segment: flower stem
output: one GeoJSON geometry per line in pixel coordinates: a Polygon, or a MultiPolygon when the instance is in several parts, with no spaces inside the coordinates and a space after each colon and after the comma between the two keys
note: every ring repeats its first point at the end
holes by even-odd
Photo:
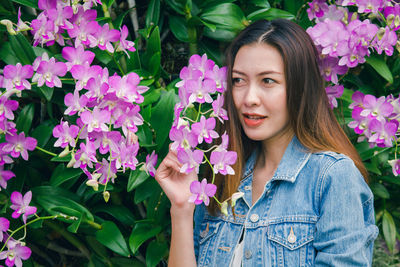
{"type": "Polygon", "coordinates": [[[112,57],[114,62],[117,66],[119,70],[124,77],[125,73],[122,68],[120,64],[119,64],[115,58],[114,54],[112,54],[112,57]]]}
{"type": "Polygon", "coordinates": [[[45,153],[54,157],[58,156],[56,155],[58,154],[53,153],[42,148],[38,146],[36,146],[36,149],[45,153]]]}
{"type": "Polygon", "coordinates": [[[40,220],[53,219],[54,219],[58,217],[62,217],[59,215],[52,215],[54,216],[37,217],[37,218],[30,221],[16,229],[12,231],[5,242],[3,246],[0,250],[0,252],[2,252],[13,235],[22,229],[26,228],[26,226],[40,220]]]}
{"type": "Polygon", "coordinates": [[[197,122],[201,113],[201,102],[199,105],[198,113],[197,111],[197,116],[195,121],[197,122]]]}
{"type": "Polygon", "coordinates": [[[86,123],[80,130],[75,140],[75,147],[74,147],[72,152],[74,152],[76,147],[76,145],[78,141],[79,137],[83,130],[86,126],[86,123]]]}
{"type": "Polygon", "coordinates": [[[213,177],[212,178],[212,182],[210,183],[214,184],[215,177],[215,173],[212,165],[208,159],[206,155],[204,155],[205,160],[206,160],[210,167],[211,168],[213,177]]]}
{"type": "Polygon", "coordinates": [[[214,196],[213,197],[214,199],[221,207],[222,203],[214,196]]]}
{"type": "Polygon", "coordinates": [[[99,224],[89,220],[84,220],[83,222],[89,225],[93,228],[97,230],[101,230],[102,228],[103,227],[99,224]]]}

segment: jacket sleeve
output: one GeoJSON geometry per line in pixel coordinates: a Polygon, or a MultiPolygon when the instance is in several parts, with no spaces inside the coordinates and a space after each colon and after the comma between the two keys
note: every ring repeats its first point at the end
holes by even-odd
{"type": "Polygon", "coordinates": [[[199,247],[200,235],[200,226],[203,220],[205,213],[205,208],[203,204],[201,205],[196,206],[194,216],[194,231],[193,235],[194,241],[194,247],[196,260],[198,260],[199,247]]]}
{"type": "Polygon", "coordinates": [[[315,266],[340,266],[344,267],[349,266],[371,266],[372,260],[373,243],[378,233],[378,229],[375,224],[373,202],[373,195],[371,191],[353,162],[348,158],[343,158],[329,163],[330,165],[321,176],[316,194],[317,203],[319,203],[319,213],[320,217],[316,225],[316,232],[314,236],[314,246],[317,251],[315,262],[315,266]]]}

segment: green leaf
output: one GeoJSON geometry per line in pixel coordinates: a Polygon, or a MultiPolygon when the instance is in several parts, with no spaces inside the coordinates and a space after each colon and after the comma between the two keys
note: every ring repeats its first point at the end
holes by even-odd
{"type": "Polygon", "coordinates": [[[159,77],[160,73],[161,56],[161,52],[157,52],[155,53],[154,53],[150,60],[150,64],[148,69],[152,74],[155,77],[159,77]]]}
{"type": "MultiPolygon", "coordinates": [[[[150,79],[145,79],[140,81],[139,85],[145,86],[149,86],[153,84],[155,80],[156,79],[152,78],[150,79]]],[[[143,103],[140,104],[143,105],[143,103]]]]}
{"type": "Polygon", "coordinates": [[[250,0],[250,4],[251,3],[256,6],[259,7],[269,8],[271,7],[269,2],[266,0],[250,0]]]}
{"type": "Polygon", "coordinates": [[[146,50],[146,51],[143,57],[143,64],[145,69],[151,72],[152,75],[158,77],[160,72],[161,54],[161,48],[160,35],[158,26],[156,26],[151,33],[147,41],[146,50]]]}
{"type": "Polygon", "coordinates": [[[109,257],[107,249],[94,238],[96,237],[87,235],[85,237],[87,243],[93,251],[95,251],[101,258],[106,259],[109,257]]]}
{"type": "Polygon", "coordinates": [[[68,156],[62,157],[57,156],[50,159],[50,161],[57,162],[69,162],[72,158],[71,159],[71,154],[66,155],[68,156]]]}
{"type": "Polygon", "coordinates": [[[148,198],[153,194],[158,193],[157,190],[155,190],[153,189],[159,187],[158,183],[153,179],[147,179],[147,180],[136,188],[134,195],[134,203],[137,204],[143,201],[148,198]]]}
{"type": "Polygon", "coordinates": [[[400,185],[400,179],[396,177],[390,176],[381,176],[378,178],[384,181],[398,185],[400,185]]]}
{"type": "Polygon", "coordinates": [[[120,205],[112,205],[108,204],[106,205],[97,205],[93,210],[92,208],[92,212],[96,214],[101,212],[106,213],[112,216],[117,220],[126,225],[134,225],[135,223],[135,219],[133,215],[129,209],[124,206],[120,205]]]}
{"type": "Polygon", "coordinates": [[[50,184],[53,186],[58,186],[62,184],[67,181],[79,178],[83,172],[80,168],[74,169],[76,168],[65,168],[64,164],[61,164],[56,167],[50,179],[50,184]]]}
{"type": "Polygon", "coordinates": [[[395,223],[391,214],[386,210],[385,210],[383,214],[382,225],[383,235],[387,245],[390,251],[393,252],[396,242],[396,228],[395,223]]]}
{"type": "Polygon", "coordinates": [[[110,8],[112,4],[113,4],[115,0],[102,0],[102,4],[104,5],[104,4],[109,8],[110,8]]]}
{"type": "Polygon", "coordinates": [[[129,239],[129,245],[131,250],[134,255],[136,252],[143,243],[156,235],[161,232],[161,227],[159,226],[152,225],[147,222],[146,223],[142,222],[142,223],[138,222],[133,229],[129,239]]]}
{"type": "Polygon", "coordinates": [[[372,183],[374,184],[370,184],[370,187],[375,196],[378,196],[384,199],[389,199],[390,197],[390,195],[388,191],[385,186],[380,183],[372,183]]]}
{"type": "Polygon", "coordinates": [[[20,46],[24,51],[30,63],[28,64],[32,64],[36,58],[36,57],[35,53],[31,44],[26,38],[23,34],[19,33],[20,34],[15,35],[15,37],[18,42],[20,46]]]}
{"type": "Polygon", "coordinates": [[[367,162],[363,164],[365,165],[365,166],[368,171],[374,173],[378,175],[381,175],[382,174],[380,170],[377,165],[378,164],[367,162]]]}
{"type": "Polygon", "coordinates": [[[102,225],[102,229],[98,231],[97,231],[95,235],[97,240],[102,244],[121,256],[129,257],[130,253],[127,245],[122,234],[115,223],[111,221],[105,221],[105,222],[100,225],[102,225]]]}
{"type": "Polygon", "coordinates": [[[17,57],[22,65],[28,65],[32,64],[32,62],[29,58],[24,49],[19,42],[19,41],[16,36],[12,35],[9,35],[9,41],[14,52],[14,53],[17,57]]]}
{"type": "Polygon", "coordinates": [[[160,0],[151,0],[149,4],[147,9],[146,20],[146,27],[148,28],[152,26],[153,25],[158,25],[160,14],[160,0]]]}
{"type": "Polygon", "coordinates": [[[304,1],[292,0],[284,0],[284,9],[292,13],[292,14],[296,14],[299,9],[300,9],[303,4],[304,1]]]}
{"type": "Polygon", "coordinates": [[[0,49],[0,57],[6,64],[11,65],[16,65],[18,62],[17,57],[14,52],[9,42],[4,42],[0,49]]]}
{"type": "Polygon", "coordinates": [[[25,132],[26,135],[28,135],[31,127],[34,114],[34,105],[35,104],[31,103],[27,105],[21,110],[21,111],[16,121],[16,128],[21,131],[25,132]]]}
{"type": "Polygon", "coordinates": [[[137,137],[138,135],[139,142],[141,147],[153,147],[157,145],[157,144],[153,142],[153,134],[148,125],[147,124],[143,124],[143,125],[138,126],[138,130],[136,133],[137,137]]]}
{"type": "MultiPolygon", "coordinates": [[[[139,104],[142,106],[146,106],[155,102],[160,98],[161,94],[160,89],[150,89],[142,96],[144,96],[144,100],[143,103],[139,104]]],[[[143,85],[142,83],[141,85],[143,85]]]]}
{"type": "Polygon", "coordinates": [[[151,56],[155,53],[160,52],[161,54],[161,45],[159,27],[157,26],[155,26],[149,37],[147,41],[146,50],[147,57],[149,58],[149,54],[151,56]]]}
{"type": "MultiPolygon", "coordinates": [[[[150,105],[148,105],[144,107],[141,107],[140,113],[142,116],[144,121],[146,121],[146,122],[150,120],[151,116],[151,110],[152,106],[150,105]]],[[[147,123],[146,123],[142,125],[147,125],[147,123]]]]}
{"type": "Polygon", "coordinates": [[[127,51],[129,56],[127,60],[127,68],[131,70],[141,69],[141,64],[140,59],[136,45],[136,43],[135,42],[135,47],[136,51],[133,52],[127,51]]]}
{"type": "Polygon", "coordinates": [[[202,54],[204,50],[208,57],[209,58],[215,61],[217,65],[221,66],[222,64],[223,66],[223,54],[220,50],[217,42],[212,42],[214,41],[206,40],[204,37],[204,40],[200,41],[198,45],[201,52],[199,53],[202,54]]]}
{"type": "Polygon", "coordinates": [[[366,161],[381,153],[382,153],[390,149],[391,148],[378,148],[380,147],[370,148],[368,142],[363,142],[361,143],[357,143],[355,146],[361,157],[362,161],[366,161]]]}
{"type": "Polygon", "coordinates": [[[50,101],[52,97],[54,91],[54,87],[52,88],[49,87],[45,85],[44,85],[40,87],[39,88],[40,91],[46,99],[48,101],[50,101]]]}
{"type": "Polygon", "coordinates": [[[35,9],[38,9],[38,1],[34,0],[12,0],[13,2],[24,5],[25,6],[31,7],[35,9]]]}
{"type": "Polygon", "coordinates": [[[366,62],[370,65],[386,80],[391,84],[393,83],[393,76],[389,68],[384,59],[375,55],[371,55],[371,56],[366,58],[366,62]]]}
{"type": "Polygon", "coordinates": [[[110,260],[112,264],[111,266],[120,267],[147,267],[142,262],[136,259],[131,259],[120,257],[111,257],[110,260]]]}
{"type": "Polygon", "coordinates": [[[255,21],[262,19],[270,20],[278,18],[282,18],[291,20],[295,18],[295,16],[291,13],[287,11],[279,9],[273,8],[263,8],[265,9],[260,9],[248,15],[247,18],[248,20],[255,21]]]}
{"type": "Polygon", "coordinates": [[[116,29],[120,29],[122,25],[122,23],[126,15],[129,14],[132,10],[133,9],[137,7],[134,6],[130,8],[121,14],[114,20],[113,24],[116,29]]]}
{"type": "Polygon", "coordinates": [[[161,95],[160,101],[153,107],[152,112],[152,116],[150,122],[152,126],[156,133],[157,151],[161,148],[169,134],[170,129],[172,125],[173,119],[174,114],[173,113],[175,102],[175,93],[171,90],[161,95]]]}
{"type": "Polygon", "coordinates": [[[172,0],[165,0],[165,1],[173,10],[179,14],[183,15],[185,14],[184,11],[184,3],[183,5],[182,1],[172,0]]]}
{"type": "Polygon", "coordinates": [[[209,28],[205,28],[204,31],[204,35],[212,39],[213,39],[224,42],[229,42],[233,40],[239,32],[239,30],[234,30],[223,27],[217,26],[215,31],[211,31],[209,28]]]}
{"type": "Polygon", "coordinates": [[[145,172],[138,169],[134,170],[131,170],[127,186],[127,192],[129,192],[131,191],[148,179],[150,176],[145,172]]]}
{"type": "Polygon", "coordinates": [[[170,29],[174,36],[180,41],[185,42],[189,42],[188,31],[186,21],[184,18],[175,16],[169,16],[169,23],[170,29]]]}
{"type": "Polygon", "coordinates": [[[44,122],[40,125],[34,129],[31,135],[33,137],[38,141],[37,145],[41,147],[44,147],[48,142],[52,136],[52,131],[54,127],[54,126],[50,124],[52,123],[48,121],[48,123],[44,122]]]}
{"type": "Polygon", "coordinates": [[[168,247],[166,243],[164,242],[160,243],[155,240],[151,241],[146,250],[146,266],[151,267],[155,267],[166,254],[167,256],[168,251],[168,247]]]}
{"type": "Polygon", "coordinates": [[[204,20],[217,25],[222,26],[228,29],[235,30],[240,30],[244,28],[248,23],[240,7],[232,3],[224,3],[219,5],[211,7],[205,10],[199,17],[204,20]]]}
{"type": "Polygon", "coordinates": [[[95,53],[95,57],[102,63],[106,65],[112,61],[112,56],[110,56],[107,52],[107,51],[96,48],[93,52],[95,53]]]}
{"type": "Polygon", "coordinates": [[[67,229],[75,234],[83,218],[86,220],[93,221],[94,218],[90,211],[78,202],[79,200],[76,195],[66,190],[64,190],[58,187],[50,186],[41,186],[32,188],[33,197],[34,201],[40,205],[44,210],[50,214],[55,215],[59,213],[78,218],[78,220],[75,220],[63,218],[58,219],[73,224],[67,229]]]}

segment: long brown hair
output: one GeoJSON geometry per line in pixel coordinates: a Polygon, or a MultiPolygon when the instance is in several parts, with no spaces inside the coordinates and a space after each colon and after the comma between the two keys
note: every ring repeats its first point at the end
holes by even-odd
{"type": "MultiPolygon", "coordinates": [[[[234,166],[235,174],[227,177],[221,175],[217,176],[215,182],[219,189],[217,197],[222,200],[229,198],[238,189],[243,172],[244,165],[251,152],[261,147],[261,143],[247,138],[241,126],[232,96],[232,70],[237,52],[243,46],[255,43],[264,43],[274,47],[278,50],[283,60],[287,94],[287,102],[289,117],[289,124],[301,144],[311,152],[324,151],[331,151],[344,154],[351,158],[363,176],[367,181],[368,173],[356,150],[341,127],[329,105],[328,98],[325,91],[324,82],[318,66],[318,53],[309,35],[298,25],[290,21],[282,19],[277,19],[272,21],[262,20],[257,21],[246,28],[236,37],[228,48],[226,56],[226,64],[228,68],[227,82],[228,88],[225,94],[225,106],[230,120],[226,122],[225,129],[229,136],[229,149],[237,152],[238,158],[234,166]]],[[[218,205],[212,200],[208,210],[215,215],[218,211],[218,205]]]]}

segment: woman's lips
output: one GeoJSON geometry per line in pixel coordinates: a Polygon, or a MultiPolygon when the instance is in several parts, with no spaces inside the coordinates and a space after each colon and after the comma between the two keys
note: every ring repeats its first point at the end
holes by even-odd
{"type": "Polygon", "coordinates": [[[260,125],[264,120],[268,116],[259,115],[261,114],[249,113],[243,113],[243,119],[245,124],[250,127],[255,127],[260,125]]]}

